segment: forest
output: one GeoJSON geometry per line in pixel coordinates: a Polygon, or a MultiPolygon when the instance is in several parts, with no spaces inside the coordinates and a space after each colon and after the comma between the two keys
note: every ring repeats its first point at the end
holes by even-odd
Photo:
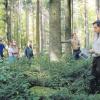
{"type": "MultiPolygon", "coordinates": [[[[100,0],[0,0],[0,100],[100,100],[100,85],[95,88],[95,93],[90,93],[90,83],[93,78],[94,80],[94,75],[91,74],[92,66],[95,57],[99,57],[99,53],[98,56],[94,57],[89,54],[91,48],[92,50],[94,36],[95,24],[97,24],[96,28],[99,28],[99,34],[100,32],[100,0]],[[75,36],[75,42],[72,38],[75,36]]],[[[100,79],[98,80],[98,84],[100,84],[100,79]]],[[[96,61],[100,62],[98,59],[96,61]]],[[[98,66],[100,67],[100,63],[98,66]]],[[[95,47],[98,48],[100,47],[95,47]]],[[[100,52],[100,48],[99,51],[100,52]]]]}

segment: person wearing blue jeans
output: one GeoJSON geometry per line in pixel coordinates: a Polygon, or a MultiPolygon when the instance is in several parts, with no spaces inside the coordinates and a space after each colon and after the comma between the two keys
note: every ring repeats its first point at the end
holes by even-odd
{"type": "Polygon", "coordinates": [[[80,42],[78,38],[77,33],[72,33],[71,37],[72,38],[67,40],[64,42],[60,42],[63,43],[69,43],[70,41],[73,53],[73,56],[75,60],[77,60],[81,57],[79,55],[81,51],[80,48],[80,42]]]}
{"type": "Polygon", "coordinates": [[[2,39],[0,39],[0,58],[3,59],[4,55],[3,56],[3,52],[5,48],[4,44],[2,43],[2,39]]]}

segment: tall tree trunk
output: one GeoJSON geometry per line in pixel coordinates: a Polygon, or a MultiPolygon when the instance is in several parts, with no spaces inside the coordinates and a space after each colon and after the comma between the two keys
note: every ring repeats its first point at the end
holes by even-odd
{"type": "Polygon", "coordinates": [[[29,9],[27,3],[26,5],[26,44],[28,42],[29,36],[29,9]]]}
{"type": "Polygon", "coordinates": [[[84,13],[85,23],[84,28],[86,36],[85,37],[85,45],[88,50],[89,48],[89,38],[88,25],[88,17],[87,4],[87,0],[84,0],[84,13]]]}
{"type": "Polygon", "coordinates": [[[34,31],[35,33],[34,29],[34,25],[35,27],[34,22],[35,22],[34,19],[34,7],[32,10],[33,15],[32,13],[32,34],[33,32],[32,36],[33,35],[32,39],[33,43],[33,48],[34,46],[35,42],[34,44],[35,40],[34,42],[35,36],[34,31]]]}
{"type": "Polygon", "coordinates": [[[97,10],[97,19],[99,19],[100,21],[100,0],[96,0],[97,10]]]}
{"type": "Polygon", "coordinates": [[[7,39],[9,43],[11,40],[11,10],[10,1],[9,0],[5,0],[5,4],[6,16],[6,27],[7,39]]]}
{"type": "Polygon", "coordinates": [[[61,58],[61,51],[62,51],[61,47],[62,49],[61,44],[61,1],[59,0],[50,0],[50,6],[49,11],[50,17],[49,15],[50,20],[49,18],[50,23],[49,21],[50,26],[49,24],[50,32],[50,36],[49,34],[50,37],[49,44],[50,48],[49,46],[50,50],[49,54],[50,56],[50,60],[53,61],[59,61],[60,56],[61,58]]]}
{"type": "Polygon", "coordinates": [[[72,32],[71,30],[72,34],[74,32],[73,28],[74,30],[73,25],[73,12],[74,14],[73,9],[73,0],[71,0],[71,28],[72,32]]]}
{"type": "Polygon", "coordinates": [[[42,2],[41,0],[41,4],[40,9],[41,7],[40,13],[40,17],[41,23],[40,21],[41,29],[41,37],[40,35],[41,39],[41,54],[43,54],[44,43],[44,39],[43,36],[44,38],[43,29],[43,25],[42,12],[42,2]]]}
{"type": "Polygon", "coordinates": [[[10,0],[10,14],[11,12],[10,17],[11,29],[11,35],[13,38],[13,8],[12,10],[13,6],[13,2],[14,1],[10,0]]]}
{"type": "Polygon", "coordinates": [[[21,1],[19,0],[18,1],[18,47],[21,48],[21,14],[20,16],[21,12],[20,5],[21,1]]]}
{"type": "Polygon", "coordinates": [[[40,39],[39,26],[39,2],[40,4],[39,0],[37,0],[37,7],[36,20],[36,55],[39,56],[40,54],[40,39]]]}
{"type": "MultiPolygon", "coordinates": [[[[71,38],[71,1],[69,0],[65,0],[65,40],[67,40],[71,38]]],[[[65,52],[65,53],[70,54],[71,54],[71,44],[70,43],[66,43],[65,52]]]]}
{"type": "MultiPolygon", "coordinates": [[[[19,25],[19,20],[18,22],[19,13],[17,9],[15,9],[16,15],[15,13],[16,17],[15,15],[16,19],[15,20],[15,25],[14,30],[15,28],[14,32],[15,30],[14,34],[14,38],[17,42],[18,44],[19,38],[19,31],[18,33],[19,25]]],[[[17,8],[19,5],[18,4],[18,0],[16,3],[17,8]]]]}
{"type": "Polygon", "coordinates": [[[43,40],[44,44],[43,42],[44,46],[43,45],[44,49],[45,50],[46,50],[47,44],[47,35],[46,37],[47,33],[45,30],[45,28],[47,24],[45,20],[45,16],[43,16],[43,40]]]}

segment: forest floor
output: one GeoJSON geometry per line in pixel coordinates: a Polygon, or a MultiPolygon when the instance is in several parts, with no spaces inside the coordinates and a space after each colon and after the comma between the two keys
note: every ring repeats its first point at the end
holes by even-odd
{"type": "Polygon", "coordinates": [[[92,59],[85,60],[79,59],[81,60],[73,60],[72,57],[65,56],[58,62],[50,62],[50,59],[49,61],[48,56],[41,56],[40,58],[36,58],[32,59],[32,63],[30,64],[27,59],[23,58],[21,58],[13,64],[9,64],[8,61],[0,62],[0,100],[100,100],[100,95],[98,94],[94,94],[96,95],[89,94],[89,83],[92,78],[94,78],[90,75],[91,63],[92,59]]]}

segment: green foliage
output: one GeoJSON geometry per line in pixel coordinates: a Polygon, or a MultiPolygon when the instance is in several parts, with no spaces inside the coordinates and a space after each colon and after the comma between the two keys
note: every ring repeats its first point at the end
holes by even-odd
{"type": "Polygon", "coordinates": [[[90,75],[90,70],[91,60],[87,60],[85,61],[81,59],[76,61],[72,57],[68,56],[65,55],[61,60],[60,62],[50,62],[47,55],[45,56],[40,56],[39,58],[35,58],[33,61],[31,67],[28,63],[28,60],[23,57],[18,61],[12,65],[7,64],[7,62],[1,63],[0,62],[0,66],[3,66],[0,69],[1,73],[0,74],[0,98],[12,100],[42,100],[40,99],[47,100],[94,100],[99,100],[100,95],[92,95],[88,96],[89,84],[90,79],[94,78],[90,75]]]}
{"type": "Polygon", "coordinates": [[[3,100],[7,100],[5,99],[10,100],[14,100],[14,99],[18,100],[22,99],[20,100],[25,100],[25,98],[27,99],[29,95],[29,89],[28,91],[29,84],[27,79],[24,75],[23,72],[25,68],[23,68],[23,69],[18,66],[15,66],[18,64],[12,65],[13,66],[6,64],[8,65],[4,64],[0,67],[0,72],[1,70],[0,75],[0,99],[3,100]]]}
{"type": "MultiPolygon", "coordinates": [[[[63,57],[60,62],[50,62],[48,58],[47,60],[45,55],[45,57],[40,57],[40,59],[36,60],[35,58],[34,63],[34,64],[38,63],[37,64],[39,67],[39,72],[37,72],[38,82],[40,79],[40,84],[38,84],[40,87],[39,89],[41,90],[41,88],[44,89],[46,88],[44,87],[48,87],[52,90],[53,88],[55,92],[49,92],[49,95],[45,93],[48,90],[45,90],[45,92],[42,91],[42,93],[39,91],[38,91],[38,87],[35,87],[35,91],[33,87],[32,89],[36,92],[31,92],[34,94],[40,97],[43,96],[47,98],[45,100],[77,100],[100,100],[98,99],[93,99],[98,97],[96,94],[95,97],[92,95],[88,96],[89,84],[90,80],[93,78],[90,74],[91,59],[87,60],[80,60],[76,61],[71,58],[73,57],[65,56],[63,57]],[[45,75],[42,74],[44,73],[45,75]]],[[[33,67],[35,68],[35,66],[33,67]]],[[[37,70],[33,70],[35,71],[37,70]]]]}
{"type": "MultiPolygon", "coordinates": [[[[40,59],[36,59],[35,58],[34,63],[36,66],[32,67],[33,68],[32,72],[34,73],[36,71],[37,73],[35,77],[37,77],[38,84],[37,85],[39,86],[52,88],[57,91],[59,91],[54,94],[51,94],[53,95],[49,97],[53,97],[52,96],[54,97],[62,93],[58,93],[61,92],[62,92],[63,95],[64,93],[67,95],[63,98],[67,98],[73,97],[70,95],[75,95],[73,96],[80,94],[78,95],[82,94],[86,95],[88,94],[89,82],[89,80],[93,77],[90,74],[90,67],[91,63],[90,60],[84,61],[85,60],[80,60],[76,61],[72,59],[72,57],[67,56],[67,57],[65,56],[62,58],[60,62],[50,62],[49,59],[48,60],[46,56],[44,57],[40,57],[40,59]],[[37,68],[38,68],[37,70],[33,70],[37,68]],[[68,94],[68,97],[65,97],[67,96],[68,94]]],[[[65,100],[67,99],[63,99],[65,100]]],[[[32,76],[32,73],[31,74],[32,76]]],[[[36,87],[36,84],[35,85],[36,87]]]]}
{"type": "Polygon", "coordinates": [[[0,3],[0,35],[4,35],[5,31],[5,16],[4,3],[3,2],[5,1],[1,0],[0,3]]]}

